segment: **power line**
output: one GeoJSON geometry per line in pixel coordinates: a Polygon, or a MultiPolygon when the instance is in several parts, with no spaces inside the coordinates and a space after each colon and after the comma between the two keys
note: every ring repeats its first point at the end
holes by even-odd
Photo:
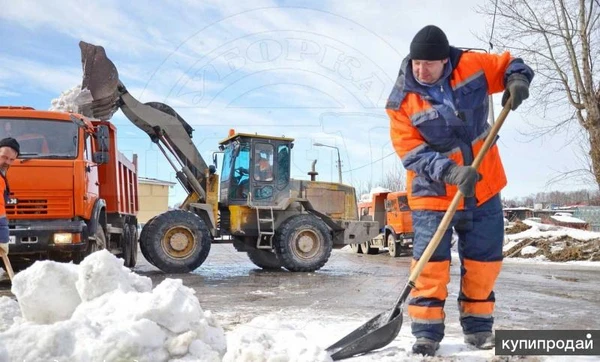
{"type": "Polygon", "coordinates": [[[397,153],[394,151],[389,154],[381,158],[371,162],[363,165],[356,168],[345,171],[342,172],[344,173],[350,172],[361,169],[383,160],[397,153]]]}

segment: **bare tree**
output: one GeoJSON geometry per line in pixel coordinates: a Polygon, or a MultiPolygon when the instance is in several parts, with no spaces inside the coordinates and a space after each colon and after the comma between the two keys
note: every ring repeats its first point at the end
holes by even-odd
{"type": "Polygon", "coordinates": [[[380,184],[381,187],[389,189],[392,191],[401,191],[406,189],[406,174],[404,168],[400,166],[400,162],[398,158],[391,168],[387,170],[383,179],[380,184]]]}
{"type": "Polygon", "coordinates": [[[600,0],[489,0],[489,4],[479,9],[480,13],[487,15],[494,20],[492,44],[502,50],[508,50],[515,55],[526,59],[536,72],[536,78],[533,83],[531,92],[537,113],[550,122],[546,126],[537,128],[536,137],[563,132],[576,132],[582,129],[587,143],[584,147],[589,161],[590,169],[584,166],[577,170],[562,172],[563,178],[585,175],[591,171],[596,185],[600,188],[600,104],[600,73],[595,65],[600,56],[600,0]]]}

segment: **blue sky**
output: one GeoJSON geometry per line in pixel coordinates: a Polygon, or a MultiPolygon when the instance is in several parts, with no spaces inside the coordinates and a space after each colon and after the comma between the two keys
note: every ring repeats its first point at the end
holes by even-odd
{"type": "MultiPolygon", "coordinates": [[[[360,3],[340,2],[253,1],[251,5],[228,1],[166,1],[162,2],[80,1],[16,1],[0,0],[0,38],[3,42],[0,57],[0,104],[29,105],[39,109],[49,109],[52,99],[81,82],[79,39],[102,46],[118,68],[121,80],[138,100],[164,102],[175,108],[194,129],[194,142],[209,163],[220,139],[224,138],[230,128],[243,132],[283,135],[296,139],[293,155],[292,177],[307,179],[311,163],[316,158],[320,180],[337,181],[336,150],[312,146],[316,142],[340,147],[344,182],[357,185],[370,182],[376,186],[384,171],[401,168],[390,144],[389,125],[384,106],[402,60],[416,31],[428,24],[436,24],[445,30],[452,45],[487,48],[488,44],[476,38],[489,32],[491,21],[472,9],[479,1],[450,2],[446,1],[373,1],[360,3]]],[[[500,147],[509,182],[503,193],[504,197],[518,197],[542,191],[581,188],[582,184],[546,186],[546,181],[561,170],[568,170],[579,163],[578,148],[565,142],[574,135],[565,133],[531,141],[521,134],[532,130],[530,124],[544,124],[534,113],[523,107],[510,114],[501,133],[500,147]]],[[[175,181],[175,173],[147,136],[118,112],[112,120],[118,127],[118,145],[125,155],[139,154],[139,175],[175,181]]],[[[182,190],[177,185],[172,192],[170,204],[184,200],[182,190]]],[[[494,96],[496,116],[500,109],[501,94],[494,96]]],[[[528,103],[535,104],[533,94],[528,103]]]]}

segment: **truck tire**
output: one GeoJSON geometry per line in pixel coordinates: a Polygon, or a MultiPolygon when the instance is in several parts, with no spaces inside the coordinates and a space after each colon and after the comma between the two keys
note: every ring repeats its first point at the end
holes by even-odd
{"type": "Polygon", "coordinates": [[[136,262],[134,253],[137,254],[137,243],[135,226],[130,224],[124,224],[123,229],[123,253],[122,257],[124,261],[124,266],[129,268],[133,268],[136,262]]]}
{"type": "Polygon", "coordinates": [[[274,270],[282,268],[282,263],[277,259],[277,255],[271,251],[261,250],[255,249],[247,252],[249,259],[257,266],[263,269],[268,270],[274,270]]]}
{"type": "Polygon", "coordinates": [[[275,237],[275,249],[278,259],[287,270],[294,272],[311,272],[319,269],[324,266],[331,254],[333,243],[331,234],[326,224],[315,216],[310,214],[299,214],[291,217],[282,223],[276,232],[275,237]]]}
{"type": "Polygon", "coordinates": [[[73,259],[74,264],[80,264],[86,257],[95,252],[99,250],[98,245],[106,245],[106,236],[102,227],[99,225],[95,232],[94,236],[96,240],[88,239],[88,244],[85,250],[81,252],[74,254],[73,259]]]}
{"type": "Polygon", "coordinates": [[[401,245],[396,239],[395,234],[390,232],[387,236],[386,241],[387,239],[387,245],[390,256],[395,257],[399,257],[401,254],[401,245]]]}
{"type": "Polygon", "coordinates": [[[134,268],[137,263],[138,245],[138,232],[137,225],[131,224],[130,226],[131,230],[131,234],[133,239],[132,242],[132,250],[130,262],[130,268],[134,268]]]}
{"type": "Polygon", "coordinates": [[[374,248],[370,246],[370,241],[366,241],[366,242],[360,244],[360,248],[361,248],[363,254],[370,254],[368,255],[378,254],[379,250],[378,248],[374,248]]]}
{"type": "Polygon", "coordinates": [[[354,253],[361,254],[363,253],[360,244],[350,244],[351,248],[351,249],[354,253]]]}
{"type": "Polygon", "coordinates": [[[167,273],[188,273],[198,268],[206,259],[209,253],[211,245],[211,239],[209,231],[204,221],[197,215],[186,210],[176,209],[162,213],[144,227],[140,244],[142,251],[152,265],[167,273]]]}

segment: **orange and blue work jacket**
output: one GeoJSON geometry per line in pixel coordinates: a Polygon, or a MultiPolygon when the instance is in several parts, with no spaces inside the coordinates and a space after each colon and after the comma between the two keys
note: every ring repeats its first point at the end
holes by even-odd
{"type": "MultiPolygon", "coordinates": [[[[450,56],[441,79],[433,85],[422,84],[413,77],[410,58],[404,59],[397,80],[385,106],[390,119],[390,133],[393,145],[407,171],[407,186],[409,205],[413,210],[446,210],[457,191],[457,186],[444,183],[443,176],[452,163],[459,165],[470,165],[481,148],[491,128],[487,120],[489,104],[488,95],[504,90],[507,78],[513,73],[521,73],[531,81],[534,75],[532,70],[520,59],[511,57],[508,52],[498,55],[464,51],[451,46],[450,56]]],[[[506,177],[497,146],[494,142],[478,169],[483,178],[476,184],[474,204],[480,205],[501,191],[507,182],[506,177]]],[[[459,205],[459,209],[463,209],[465,205],[464,198],[459,205]]]]}

